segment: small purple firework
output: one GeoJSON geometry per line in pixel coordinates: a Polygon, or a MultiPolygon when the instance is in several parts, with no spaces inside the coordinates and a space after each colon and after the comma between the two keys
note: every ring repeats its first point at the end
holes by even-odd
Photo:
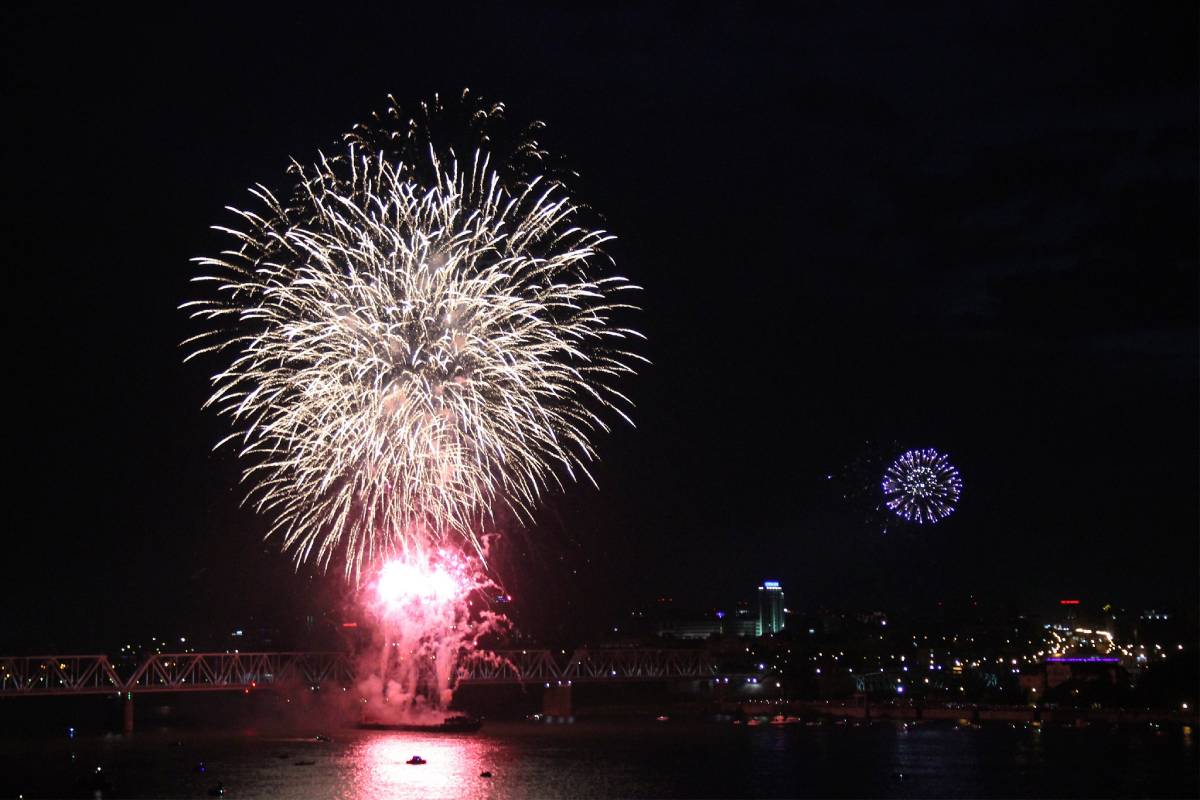
{"type": "Polygon", "coordinates": [[[909,450],[901,455],[885,472],[882,484],[882,490],[887,507],[904,520],[920,524],[935,523],[953,513],[960,498],[962,487],[961,476],[946,456],[931,448],[909,450]]]}

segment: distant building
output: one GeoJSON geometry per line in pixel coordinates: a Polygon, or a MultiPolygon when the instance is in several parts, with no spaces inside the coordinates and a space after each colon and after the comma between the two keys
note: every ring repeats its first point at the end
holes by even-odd
{"type": "MultiPolygon", "coordinates": [[[[1020,687],[1027,695],[1029,699],[1036,700],[1041,699],[1038,694],[1044,694],[1047,684],[1047,670],[1044,664],[1022,666],[1018,679],[1018,683],[1020,687]]],[[[955,672],[961,673],[961,669],[956,667],[955,672]]]]}
{"type": "Polygon", "coordinates": [[[707,639],[713,636],[756,636],[757,624],[753,618],[731,616],[720,610],[706,613],[690,613],[683,612],[673,615],[664,616],[660,619],[657,631],[657,636],[681,639],[707,639]]]}
{"type": "Polygon", "coordinates": [[[679,639],[707,639],[712,636],[723,634],[722,620],[715,618],[684,617],[675,619],[665,619],[659,624],[658,636],[679,639]]]}
{"type": "Polygon", "coordinates": [[[778,581],[764,581],[762,585],[758,587],[758,620],[756,630],[756,635],[760,636],[778,633],[784,629],[784,594],[778,581]]]}
{"type": "Polygon", "coordinates": [[[1112,684],[1117,684],[1120,667],[1118,658],[1101,656],[1046,657],[1044,664],[1045,668],[1045,687],[1054,688],[1070,680],[1083,681],[1104,680],[1112,684]]]}
{"type": "Polygon", "coordinates": [[[725,635],[738,637],[747,636],[756,636],[758,625],[757,621],[751,618],[734,617],[725,619],[724,631],[725,635]]]}

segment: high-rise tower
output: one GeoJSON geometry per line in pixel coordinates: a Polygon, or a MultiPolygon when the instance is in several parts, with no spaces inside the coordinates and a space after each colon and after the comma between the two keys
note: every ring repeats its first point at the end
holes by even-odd
{"type": "Polygon", "coordinates": [[[758,619],[756,630],[758,636],[777,633],[784,629],[784,594],[778,581],[766,580],[758,588],[758,619]]]}

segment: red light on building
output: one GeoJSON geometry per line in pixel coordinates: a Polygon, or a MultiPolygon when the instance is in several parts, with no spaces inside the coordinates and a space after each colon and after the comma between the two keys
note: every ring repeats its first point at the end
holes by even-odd
{"type": "Polygon", "coordinates": [[[358,628],[357,622],[345,622],[341,624],[343,628],[358,628]]]}
{"type": "Polygon", "coordinates": [[[1060,600],[1060,605],[1079,605],[1081,600],[1076,599],[1064,599],[1060,600]]]}

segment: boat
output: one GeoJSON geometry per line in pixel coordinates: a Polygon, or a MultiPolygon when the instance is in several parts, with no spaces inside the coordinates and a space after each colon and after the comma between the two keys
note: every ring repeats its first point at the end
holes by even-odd
{"type": "Polygon", "coordinates": [[[428,762],[419,755],[413,755],[410,759],[405,762],[406,764],[413,765],[423,765],[428,762]]]}
{"type": "Polygon", "coordinates": [[[396,724],[363,720],[355,726],[361,730],[390,731],[401,731],[435,733],[450,733],[471,732],[479,730],[482,725],[482,719],[465,715],[456,715],[445,718],[441,723],[410,723],[396,724]]]}

